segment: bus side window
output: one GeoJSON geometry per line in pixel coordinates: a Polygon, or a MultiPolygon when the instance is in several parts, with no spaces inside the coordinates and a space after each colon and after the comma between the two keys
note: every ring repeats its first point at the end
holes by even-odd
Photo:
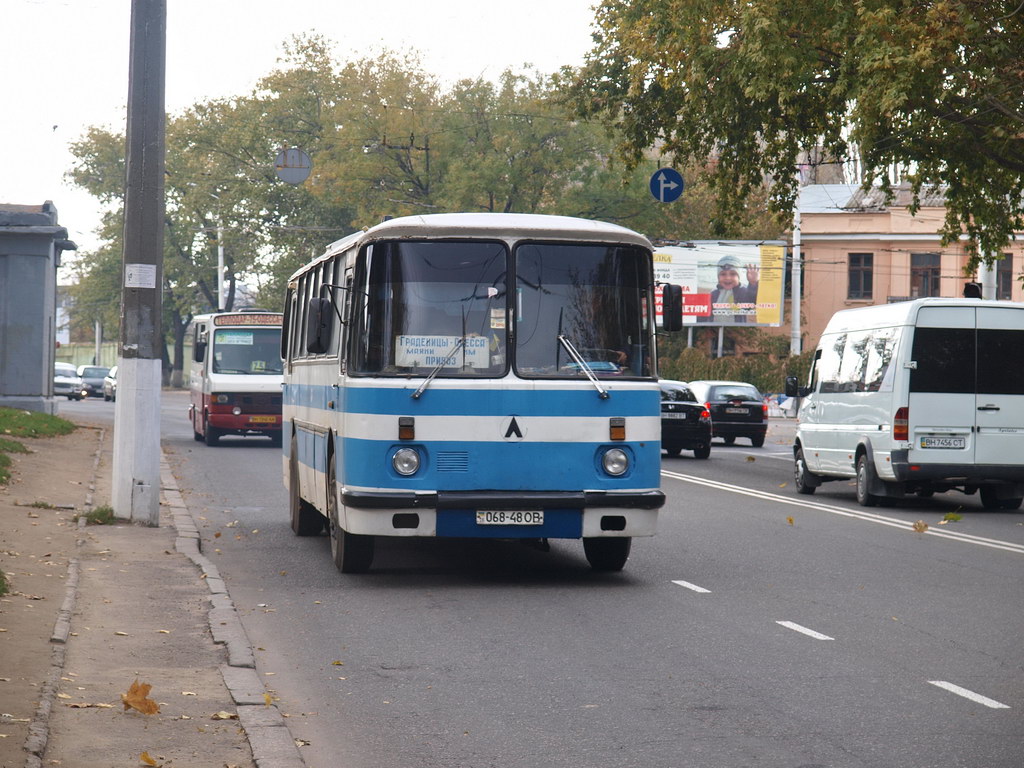
{"type": "Polygon", "coordinates": [[[289,360],[289,340],[292,320],[294,315],[293,300],[294,292],[290,287],[286,293],[284,308],[284,315],[280,341],[280,349],[279,354],[283,362],[289,360]]]}

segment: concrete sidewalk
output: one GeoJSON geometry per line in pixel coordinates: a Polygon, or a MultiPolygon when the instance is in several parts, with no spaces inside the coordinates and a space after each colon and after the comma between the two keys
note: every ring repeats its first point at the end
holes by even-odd
{"type": "Polygon", "coordinates": [[[282,768],[302,768],[305,764],[284,720],[256,671],[251,647],[219,572],[200,550],[200,536],[165,461],[161,466],[161,512],[159,528],[127,524],[88,527],[74,517],[110,503],[112,431],[82,425],[71,436],[23,441],[34,453],[15,457],[13,483],[0,491],[0,566],[7,575],[10,593],[0,599],[0,768],[135,766],[141,765],[282,768]],[[122,703],[134,681],[152,686],[146,697],[160,709],[147,715],[122,703]]]}

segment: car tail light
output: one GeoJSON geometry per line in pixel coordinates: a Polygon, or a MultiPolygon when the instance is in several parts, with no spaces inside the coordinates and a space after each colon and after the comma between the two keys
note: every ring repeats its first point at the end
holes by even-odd
{"type": "Polygon", "coordinates": [[[709,402],[705,402],[705,407],[710,413],[711,409],[711,403],[709,402]]]}
{"type": "Polygon", "coordinates": [[[711,414],[709,409],[705,407],[705,408],[701,413],[699,417],[701,421],[707,421],[711,419],[711,414]]]}
{"type": "Polygon", "coordinates": [[[764,420],[767,420],[768,416],[768,411],[769,409],[767,403],[763,403],[762,405],[763,417],[764,420]]]}
{"type": "Polygon", "coordinates": [[[897,441],[909,441],[909,407],[900,407],[896,412],[893,424],[893,439],[897,441]]]}

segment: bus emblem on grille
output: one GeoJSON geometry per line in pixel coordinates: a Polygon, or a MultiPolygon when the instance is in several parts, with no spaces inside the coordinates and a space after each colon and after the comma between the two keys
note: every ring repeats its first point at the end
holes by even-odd
{"type": "Polygon", "coordinates": [[[504,440],[522,440],[524,437],[524,432],[518,423],[516,417],[514,415],[502,423],[504,440]]]}

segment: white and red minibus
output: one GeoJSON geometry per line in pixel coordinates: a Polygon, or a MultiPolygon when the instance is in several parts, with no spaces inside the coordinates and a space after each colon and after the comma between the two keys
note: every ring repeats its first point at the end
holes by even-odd
{"type": "Polygon", "coordinates": [[[247,310],[199,315],[193,319],[189,418],[193,426],[195,440],[215,447],[225,435],[261,435],[270,437],[275,445],[281,444],[282,392],[282,366],[280,356],[280,342],[283,313],[247,310]]]}

